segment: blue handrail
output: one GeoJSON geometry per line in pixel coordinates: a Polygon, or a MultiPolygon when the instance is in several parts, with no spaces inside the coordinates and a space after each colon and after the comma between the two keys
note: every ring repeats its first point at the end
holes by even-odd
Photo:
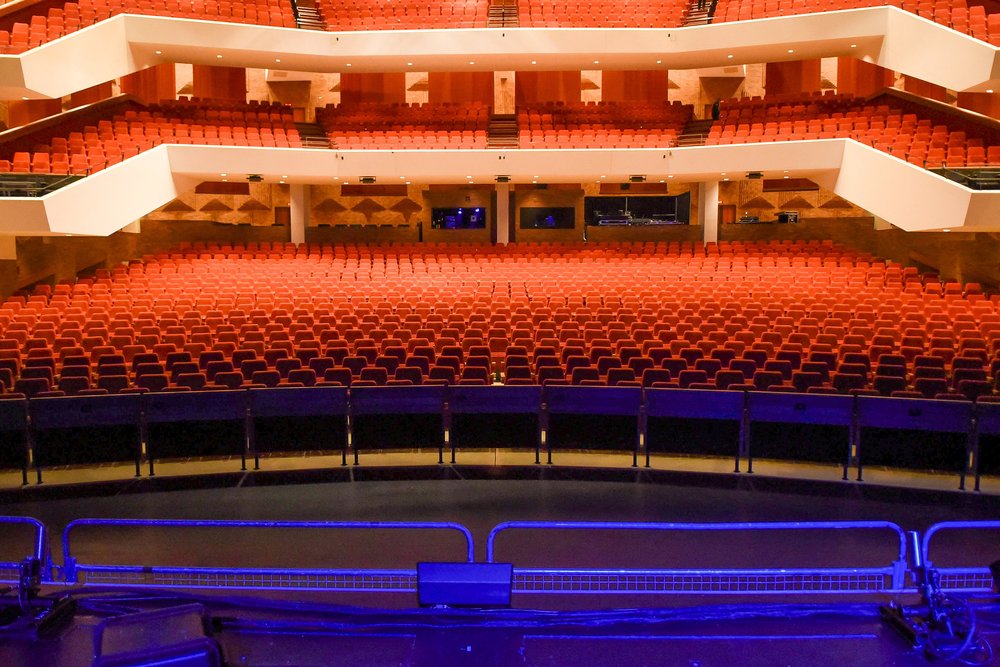
{"type": "MultiPolygon", "coordinates": [[[[332,576],[368,574],[378,573],[395,576],[413,574],[414,570],[350,570],[314,569],[230,568],[175,567],[163,566],[84,565],[73,555],[71,533],[81,526],[126,526],[154,528],[216,528],[299,529],[358,529],[423,530],[456,531],[465,539],[465,562],[474,562],[474,544],[471,532],[463,525],[451,522],[394,522],[378,521],[356,522],[334,521],[264,521],[242,520],[167,520],[145,519],[87,519],[72,520],[63,530],[63,554],[65,579],[67,583],[76,583],[80,572],[153,573],[164,575],[175,574],[201,575],[212,573],[223,575],[282,575],[299,574],[304,576],[327,575],[332,576]]],[[[299,589],[303,586],[293,586],[299,589]]]]}
{"type": "MultiPolygon", "coordinates": [[[[48,545],[48,532],[46,526],[40,521],[31,517],[15,516],[0,516],[0,524],[24,524],[33,526],[35,530],[35,535],[33,539],[33,552],[31,556],[35,558],[41,563],[43,580],[51,580],[52,568],[51,556],[48,545]]],[[[0,569],[17,569],[21,563],[8,561],[0,563],[0,569]]]]}

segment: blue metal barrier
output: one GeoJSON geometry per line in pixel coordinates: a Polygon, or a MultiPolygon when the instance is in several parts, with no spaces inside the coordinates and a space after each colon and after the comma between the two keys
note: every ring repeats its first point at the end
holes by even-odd
{"type": "Polygon", "coordinates": [[[459,532],[465,540],[464,562],[474,562],[474,547],[472,534],[464,525],[447,522],[337,522],[289,521],[165,520],[135,519],[80,519],[68,523],[63,532],[63,565],[66,584],[133,586],[144,587],[264,590],[310,590],[363,592],[368,591],[388,591],[403,592],[416,590],[416,565],[410,569],[396,569],[252,568],[203,566],[191,567],[81,563],[73,551],[70,533],[83,526],[166,528],[221,528],[345,530],[425,530],[459,532]]]}
{"type": "MultiPolygon", "coordinates": [[[[550,385],[543,387],[542,397],[546,414],[577,414],[631,417],[639,419],[642,403],[642,389],[638,387],[607,387],[550,385]]],[[[636,436],[632,454],[632,465],[636,466],[640,441],[640,429],[637,422],[636,436]]],[[[548,464],[552,463],[551,434],[546,433],[545,440],[548,464]]],[[[547,431],[547,423],[542,427],[547,431]]]]}
{"type": "MultiPolygon", "coordinates": [[[[740,472],[740,457],[746,453],[746,431],[747,419],[746,392],[690,389],[664,389],[645,389],[645,406],[647,418],[668,418],[709,419],[735,421],[739,423],[740,429],[735,449],[735,472],[740,472]]],[[[647,437],[646,447],[646,467],[650,467],[650,450],[647,437]]]]}
{"type": "Polygon", "coordinates": [[[861,428],[875,428],[940,432],[964,433],[966,437],[966,448],[967,452],[960,476],[959,488],[964,490],[964,486],[972,444],[972,423],[973,403],[968,401],[958,401],[861,396],[857,397],[857,419],[856,426],[858,433],[855,449],[855,459],[857,470],[857,480],[862,482],[863,454],[861,428]]]}
{"type": "Polygon", "coordinates": [[[177,392],[154,392],[143,395],[143,415],[142,419],[143,437],[146,446],[150,475],[154,474],[155,454],[149,444],[147,428],[151,424],[204,421],[239,421],[244,425],[243,442],[240,448],[241,462],[241,469],[246,471],[246,461],[249,447],[246,424],[249,417],[249,403],[248,392],[244,390],[228,390],[222,391],[177,392]]]}
{"type": "Polygon", "coordinates": [[[254,468],[259,470],[259,453],[256,443],[256,431],[253,418],[283,418],[329,416],[343,416],[345,420],[344,445],[341,449],[342,457],[342,465],[346,465],[347,424],[346,419],[348,408],[348,391],[346,387],[323,386],[306,388],[292,387],[284,387],[249,390],[250,403],[249,408],[250,417],[247,421],[249,448],[253,454],[255,463],[254,468]]]}
{"type": "Polygon", "coordinates": [[[24,436],[24,453],[21,462],[22,484],[26,485],[28,481],[28,468],[32,463],[31,435],[27,410],[28,401],[24,399],[2,399],[0,403],[0,433],[22,432],[24,436]]]}
{"type": "MultiPolygon", "coordinates": [[[[538,385],[502,385],[490,386],[468,385],[455,385],[449,388],[448,399],[448,409],[446,413],[446,444],[451,444],[451,463],[456,463],[456,453],[453,439],[450,433],[452,415],[471,414],[518,414],[539,416],[541,412],[542,398],[542,387],[538,385]]],[[[538,435],[535,441],[535,464],[540,463],[541,430],[539,426],[538,435]]]]}
{"type": "Polygon", "coordinates": [[[980,567],[943,567],[939,564],[933,564],[930,558],[931,541],[938,533],[957,530],[979,530],[996,532],[996,552],[993,559],[1000,559],[1000,521],[950,521],[935,524],[926,530],[922,537],[921,550],[924,564],[928,569],[933,568],[939,572],[942,591],[987,592],[993,589],[993,580],[987,563],[980,567]]]}
{"type": "Polygon", "coordinates": [[[752,422],[769,422],[791,424],[808,424],[846,427],[849,433],[845,446],[844,480],[847,479],[850,458],[854,419],[854,397],[841,395],[803,394],[768,392],[747,392],[747,423],[744,437],[747,472],[753,472],[753,461],[750,443],[752,422]]]}
{"type": "Polygon", "coordinates": [[[350,420],[351,446],[353,450],[355,464],[359,464],[359,450],[353,432],[353,423],[356,416],[411,414],[442,414],[441,439],[438,445],[439,455],[439,463],[443,463],[443,455],[445,422],[443,414],[446,402],[447,387],[438,385],[420,386],[382,386],[353,388],[350,392],[350,420]]]}
{"type": "MultiPolygon", "coordinates": [[[[133,454],[136,476],[140,475],[143,440],[140,423],[142,395],[137,394],[40,398],[31,400],[29,404],[33,435],[38,430],[57,429],[90,428],[104,426],[133,426],[136,430],[135,450],[133,454]]],[[[34,454],[37,482],[42,483],[43,457],[36,450],[34,454]]]]}
{"type": "MultiPolygon", "coordinates": [[[[52,579],[52,566],[51,555],[49,551],[48,534],[46,527],[38,520],[30,517],[10,516],[0,516],[0,525],[6,524],[15,525],[29,525],[35,527],[35,534],[33,540],[33,550],[24,556],[30,556],[37,559],[41,564],[43,581],[48,581],[52,579]]],[[[0,581],[8,583],[17,583],[19,579],[19,569],[20,561],[0,561],[0,581]]]]}
{"type": "Polygon", "coordinates": [[[883,521],[736,523],[654,523],[513,521],[499,524],[488,534],[486,562],[495,562],[495,542],[500,534],[513,530],[649,531],[654,532],[677,531],[695,532],[716,531],[786,531],[819,530],[835,532],[847,530],[887,530],[895,534],[898,559],[882,567],[831,568],[827,567],[776,569],[729,569],[529,568],[514,568],[514,591],[522,593],[587,594],[859,594],[902,592],[906,587],[906,543],[904,531],[894,523],[883,521]]]}

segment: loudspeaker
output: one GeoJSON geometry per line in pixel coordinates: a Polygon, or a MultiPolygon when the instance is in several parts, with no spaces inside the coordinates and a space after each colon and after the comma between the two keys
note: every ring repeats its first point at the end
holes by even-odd
{"type": "Polygon", "coordinates": [[[417,564],[418,586],[418,603],[423,606],[506,607],[510,607],[513,568],[512,564],[482,563],[425,563],[417,564]]]}

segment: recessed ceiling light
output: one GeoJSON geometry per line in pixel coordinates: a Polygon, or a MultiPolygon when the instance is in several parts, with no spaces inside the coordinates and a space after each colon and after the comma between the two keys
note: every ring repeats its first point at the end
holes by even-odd
{"type": "Polygon", "coordinates": [[[670,179],[674,178],[674,176],[672,175],[668,175],[667,178],[670,179]]]}
{"type": "Polygon", "coordinates": [[[410,185],[411,183],[410,181],[406,181],[405,184],[406,185],[410,185]]]}
{"type": "Polygon", "coordinates": [[[788,170],[784,170],[783,174],[784,173],[786,173],[786,174],[790,172],[788,170]]]}
{"type": "Polygon", "coordinates": [[[406,62],[407,66],[413,66],[413,63],[411,62],[406,62]]]}
{"type": "Polygon", "coordinates": [[[404,180],[405,178],[405,176],[399,176],[399,179],[404,180]]]}
{"type": "Polygon", "coordinates": [[[340,180],[340,177],[333,177],[333,180],[340,180]]]}
{"type": "Polygon", "coordinates": [[[30,98],[26,96],[22,96],[21,100],[29,100],[30,98]]]}
{"type": "Polygon", "coordinates": [[[992,89],[987,89],[985,92],[988,94],[993,94],[994,92],[994,90],[992,89]]]}
{"type": "Polygon", "coordinates": [[[284,175],[280,178],[285,179],[289,178],[288,177],[287,175],[284,175]]]}
{"type": "Polygon", "coordinates": [[[537,184],[538,181],[533,179],[532,182],[533,184],[537,184]]]}
{"type": "Polygon", "coordinates": [[[664,183],[665,181],[664,179],[660,179],[659,182],[660,183],[664,183]]]}
{"type": "Polygon", "coordinates": [[[723,181],[727,181],[731,180],[727,177],[728,178],[724,178],[723,181]]]}
{"type": "Polygon", "coordinates": [[[533,65],[537,64],[537,61],[533,60],[531,62],[532,66],[533,65]]]}
{"type": "Polygon", "coordinates": [[[160,50],[156,50],[155,53],[157,55],[162,55],[162,51],[160,50]]]}
{"type": "Polygon", "coordinates": [[[595,64],[595,65],[600,63],[600,61],[599,60],[595,60],[594,62],[593,60],[593,64],[595,64]]]}
{"type": "Polygon", "coordinates": [[[606,178],[606,175],[601,175],[600,178],[602,179],[606,178]]]}
{"type": "Polygon", "coordinates": [[[225,173],[220,173],[221,178],[222,177],[225,177],[229,174],[225,173]]]}
{"type": "Polygon", "coordinates": [[[657,59],[656,64],[662,64],[662,60],[658,60],[657,59]]]}
{"type": "Polygon", "coordinates": [[[941,231],[945,232],[949,232],[952,230],[948,229],[944,229],[941,231]]]}
{"type": "Polygon", "coordinates": [[[469,65],[475,65],[475,61],[469,61],[469,65]]]}
{"type": "Polygon", "coordinates": [[[788,49],[787,52],[791,54],[792,53],[794,53],[794,49],[788,49]]]}
{"type": "Polygon", "coordinates": [[[277,63],[279,63],[282,61],[279,59],[275,59],[276,64],[277,63]]]}
{"type": "Polygon", "coordinates": [[[850,47],[853,48],[857,48],[857,44],[851,44],[850,47]]]}
{"type": "Polygon", "coordinates": [[[472,179],[473,177],[471,175],[467,175],[466,178],[468,179],[472,179]]]}
{"type": "Polygon", "coordinates": [[[719,175],[723,176],[726,176],[726,172],[723,172],[719,175]]]}
{"type": "Polygon", "coordinates": [[[729,59],[733,59],[734,57],[734,55],[732,54],[728,54],[727,57],[729,59]]]}
{"type": "Polygon", "coordinates": [[[790,176],[786,175],[782,177],[785,179],[788,179],[789,177],[790,176]]]}
{"type": "Polygon", "coordinates": [[[279,183],[281,184],[285,184],[285,181],[284,180],[280,180],[279,183]]]}
{"type": "Polygon", "coordinates": [[[352,64],[350,63],[346,63],[346,67],[352,67],[352,64]]]}
{"type": "Polygon", "coordinates": [[[217,59],[221,59],[223,56],[221,54],[217,54],[217,59]]]}

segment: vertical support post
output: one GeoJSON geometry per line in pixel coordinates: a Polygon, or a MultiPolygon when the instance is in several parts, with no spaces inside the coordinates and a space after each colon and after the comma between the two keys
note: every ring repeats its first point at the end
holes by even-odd
{"type": "MultiPolygon", "coordinates": [[[[438,465],[444,464],[443,452],[444,454],[444,448],[450,446],[451,426],[451,417],[449,403],[446,397],[442,404],[442,438],[439,444],[439,456],[438,465]]],[[[454,463],[454,449],[452,446],[452,463],[454,463]]]]}
{"type": "MultiPolygon", "coordinates": [[[[735,460],[734,473],[740,473],[740,461],[742,456],[746,454],[749,461],[749,444],[750,432],[749,407],[749,393],[745,389],[742,393],[743,397],[737,446],[735,460]]],[[[752,472],[752,464],[748,464],[748,472],[752,472]]]]}
{"type": "MultiPolygon", "coordinates": [[[[645,459],[645,467],[650,468],[650,453],[648,443],[648,416],[645,401],[645,393],[643,389],[643,398],[640,407],[638,422],[638,447],[642,449],[645,459]]],[[[633,459],[633,466],[638,465],[635,456],[633,459]]]]}
{"type": "Polygon", "coordinates": [[[259,470],[259,456],[256,445],[256,439],[255,424],[252,409],[252,398],[249,390],[245,390],[244,435],[244,449],[241,470],[246,471],[246,455],[247,451],[252,453],[254,460],[254,470],[259,470]]]}
{"type": "MultiPolygon", "coordinates": [[[[543,398],[539,412],[539,426],[538,439],[536,442],[535,455],[535,463],[540,465],[540,447],[547,444],[548,438],[548,409],[546,403],[543,398]]],[[[551,448],[549,448],[549,454],[548,463],[551,464],[551,448]]]]}
{"type": "Polygon", "coordinates": [[[496,186],[496,241],[497,245],[505,245],[509,243],[510,235],[510,227],[512,223],[511,216],[509,191],[510,193],[510,187],[509,183],[498,183],[496,186]]]}
{"type": "Polygon", "coordinates": [[[309,199],[309,193],[308,186],[301,184],[292,184],[290,187],[290,241],[295,244],[301,244],[305,243],[305,230],[308,221],[309,199]]]}
{"type": "Polygon", "coordinates": [[[28,405],[26,399],[24,405],[25,414],[24,429],[25,456],[22,468],[22,486],[27,486],[29,483],[28,469],[34,464],[34,451],[30,427],[27,417],[27,413],[28,405]]]}
{"type": "Polygon", "coordinates": [[[141,454],[148,463],[149,467],[150,476],[154,475],[153,466],[153,460],[150,454],[148,423],[148,416],[146,402],[146,394],[140,395],[140,413],[139,418],[141,449],[141,454]]]}
{"type": "Polygon", "coordinates": [[[703,244],[718,243],[718,229],[719,185],[718,181],[708,181],[700,183],[699,194],[699,223],[702,229],[703,244]]]}
{"type": "Polygon", "coordinates": [[[25,399],[25,430],[26,444],[29,454],[29,459],[34,465],[36,476],[36,484],[43,484],[42,471],[38,461],[34,427],[31,412],[31,403],[30,399],[25,399]]]}
{"type": "Polygon", "coordinates": [[[979,492],[980,481],[980,477],[978,469],[979,449],[979,434],[978,423],[977,404],[973,404],[973,407],[971,415],[969,432],[967,438],[965,463],[960,478],[959,490],[965,490],[965,482],[967,475],[974,475],[974,490],[979,492]]]}

